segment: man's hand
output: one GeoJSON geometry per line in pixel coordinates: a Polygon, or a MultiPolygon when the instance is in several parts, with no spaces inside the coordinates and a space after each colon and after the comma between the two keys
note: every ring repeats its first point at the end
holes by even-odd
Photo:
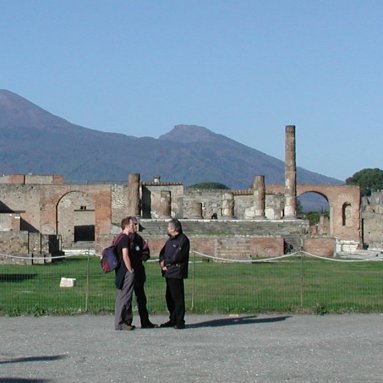
{"type": "Polygon", "coordinates": [[[160,263],[160,267],[162,271],[167,271],[167,267],[165,265],[164,261],[161,261],[160,263]]]}

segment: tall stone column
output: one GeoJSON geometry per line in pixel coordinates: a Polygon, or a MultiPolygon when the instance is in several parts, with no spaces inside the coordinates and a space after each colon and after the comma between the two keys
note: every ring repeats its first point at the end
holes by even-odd
{"type": "Polygon", "coordinates": [[[286,132],[285,139],[285,207],[284,211],[285,218],[296,218],[296,158],[295,135],[295,125],[287,125],[285,132],[286,132]]]}
{"type": "Polygon", "coordinates": [[[254,204],[254,218],[259,219],[265,218],[265,185],[264,176],[256,176],[254,180],[253,186],[254,204]]]}
{"type": "Polygon", "coordinates": [[[167,190],[162,190],[160,194],[160,199],[159,214],[159,218],[163,219],[170,218],[171,218],[171,191],[167,190]]]}
{"type": "Polygon", "coordinates": [[[140,174],[138,173],[130,173],[128,177],[128,199],[127,204],[128,208],[127,215],[132,216],[140,216],[140,174]]]}

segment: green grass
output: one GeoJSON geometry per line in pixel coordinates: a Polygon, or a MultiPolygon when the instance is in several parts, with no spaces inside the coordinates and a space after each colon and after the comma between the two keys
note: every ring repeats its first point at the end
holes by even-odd
{"type": "MultiPolygon", "coordinates": [[[[188,312],[208,313],[285,312],[306,312],[322,314],[330,312],[383,312],[383,262],[345,263],[333,262],[308,258],[290,258],[274,263],[236,264],[207,262],[196,259],[195,263],[190,264],[189,279],[185,281],[186,299],[188,312]]],[[[115,295],[114,280],[114,273],[105,274],[101,271],[98,257],[78,257],[66,259],[49,265],[1,265],[0,278],[0,315],[29,315],[93,313],[113,312],[115,295]],[[75,288],[59,288],[61,277],[76,278],[77,282],[75,288]]],[[[146,265],[147,276],[146,289],[149,310],[153,313],[163,313],[167,311],[164,297],[165,283],[159,272],[158,264],[154,262],[146,265]]]]}

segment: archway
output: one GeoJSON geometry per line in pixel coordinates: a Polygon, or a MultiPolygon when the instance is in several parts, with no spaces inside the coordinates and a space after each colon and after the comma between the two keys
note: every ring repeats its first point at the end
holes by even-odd
{"type": "Polygon", "coordinates": [[[302,193],[298,198],[297,196],[298,217],[309,220],[310,227],[310,231],[311,235],[331,235],[331,211],[329,201],[326,195],[318,192],[312,191],[302,193]]]}
{"type": "Polygon", "coordinates": [[[73,245],[73,243],[90,242],[95,241],[95,212],[93,200],[83,192],[73,191],[64,195],[59,201],[57,205],[57,233],[61,236],[63,247],[69,247],[73,245]]]}

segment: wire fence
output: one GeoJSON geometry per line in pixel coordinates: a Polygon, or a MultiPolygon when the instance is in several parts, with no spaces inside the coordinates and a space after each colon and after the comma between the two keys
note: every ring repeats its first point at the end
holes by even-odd
{"type": "MultiPolygon", "coordinates": [[[[188,312],[208,313],[283,312],[306,312],[323,314],[329,312],[383,312],[383,263],[370,260],[349,260],[319,257],[303,252],[265,259],[233,260],[215,257],[193,251],[190,258],[189,277],[185,282],[185,296],[188,312]]],[[[114,273],[102,273],[99,262],[99,257],[89,251],[81,256],[68,256],[56,257],[52,263],[28,265],[24,264],[9,264],[9,261],[23,261],[29,259],[1,254],[8,262],[0,265],[0,315],[7,315],[33,314],[33,315],[113,312],[115,299],[114,273]],[[59,287],[63,277],[73,282],[74,287],[59,287]]],[[[166,313],[165,292],[165,283],[161,275],[157,260],[151,260],[145,265],[147,278],[145,286],[149,311],[153,313],[166,313]]]]}

